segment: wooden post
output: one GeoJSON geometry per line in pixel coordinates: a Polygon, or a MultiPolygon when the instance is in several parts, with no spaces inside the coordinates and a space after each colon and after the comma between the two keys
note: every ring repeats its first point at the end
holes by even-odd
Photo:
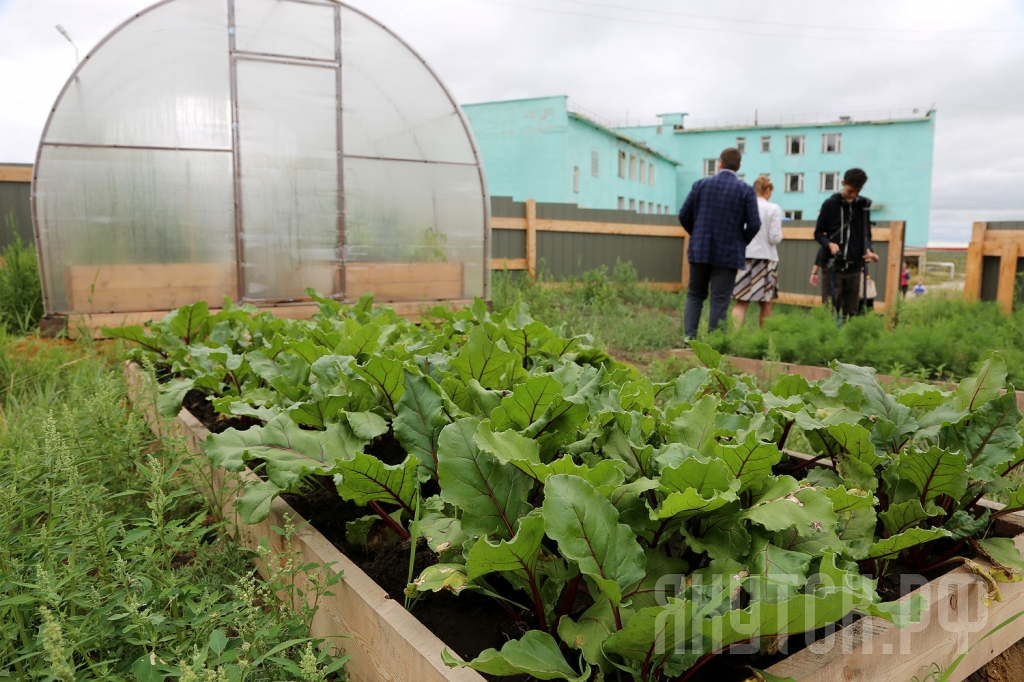
{"type": "Polygon", "coordinates": [[[965,272],[964,296],[966,301],[976,301],[980,299],[983,267],[983,244],[987,227],[987,222],[973,222],[972,240],[969,245],[968,250],[965,272]]]}
{"type": "Polygon", "coordinates": [[[1002,313],[1007,314],[1012,313],[1014,301],[1017,259],[1019,249],[1016,241],[1007,241],[1001,249],[1000,260],[999,280],[997,298],[1002,313]]]}
{"type": "Polygon", "coordinates": [[[890,221],[890,233],[888,245],[887,272],[885,296],[886,309],[893,313],[896,308],[896,302],[900,295],[900,276],[902,271],[904,239],[905,235],[905,221],[890,221]]]}
{"type": "Polygon", "coordinates": [[[688,233],[683,239],[682,266],[682,286],[684,289],[688,289],[689,277],[689,272],[688,249],[690,238],[688,233]]]}
{"type": "Polygon", "coordinates": [[[529,276],[535,280],[537,275],[536,270],[537,253],[536,234],[536,201],[533,199],[527,199],[526,204],[526,252],[527,268],[529,276]]]}

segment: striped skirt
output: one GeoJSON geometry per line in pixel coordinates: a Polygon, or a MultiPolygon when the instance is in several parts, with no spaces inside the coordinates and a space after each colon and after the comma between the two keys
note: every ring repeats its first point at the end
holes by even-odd
{"type": "Polygon", "coordinates": [[[778,297],[778,262],[764,259],[746,259],[746,270],[738,271],[732,296],[741,301],[758,301],[771,302],[778,297]]]}

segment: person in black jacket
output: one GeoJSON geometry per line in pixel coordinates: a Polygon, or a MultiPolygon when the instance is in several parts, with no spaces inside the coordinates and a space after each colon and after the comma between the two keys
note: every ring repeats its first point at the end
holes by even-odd
{"type": "Polygon", "coordinates": [[[833,301],[847,318],[858,314],[866,263],[876,262],[880,259],[872,250],[870,215],[871,200],[859,194],[867,180],[867,174],[857,167],[846,171],[842,184],[843,190],[832,195],[823,203],[818,217],[814,237],[826,251],[832,269],[831,277],[834,281],[832,288],[833,301]]]}
{"type": "Polygon", "coordinates": [[[812,269],[809,281],[812,287],[820,287],[821,300],[823,305],[827,305],[831,303],[832,299],[832,280],[831,259],[829,255],[829,251],[823,246],[819,246],[812,269]]]}

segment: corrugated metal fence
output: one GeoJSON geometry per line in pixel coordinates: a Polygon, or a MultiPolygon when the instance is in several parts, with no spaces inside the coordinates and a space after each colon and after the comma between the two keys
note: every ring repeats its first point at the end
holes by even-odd
{"type": "MultiPolygon", "coordinates": [[[[612,271],[617,261],[631,262],[639,277],[665,289],[681,290],[689,276],[684,255],[688,240],[675,215],[639,214],[633,211],[582,209],[572,204],[517,202],[508,197],[492,197],[492,265],[494,269],[525,270],[535,277],[538,268],[558,281],[576,277],[588,270],[603,266],[612,271]]],[[[780,302],[807,306],[820,304],[820,294],[808,281],[819,246],[813,239],[813,221],[787,221],[784,225],[785,240],[779,245],[780,302]]],[[[875,301],[882,304],[897,291],[899,266],[902,258],[904,222],[875,222],[873,237],[880,262],[869,266],[869,273],[876,283],[878,294],[875,301]]]]}
{"type": "Polygon", "coordinates": [[[14,234],[17,233],[24,244],[34,244],[34,237],[31,213],[30,199],[31,165],[0,165],[0,249],[5,248],[14,241],[14,234]]]}

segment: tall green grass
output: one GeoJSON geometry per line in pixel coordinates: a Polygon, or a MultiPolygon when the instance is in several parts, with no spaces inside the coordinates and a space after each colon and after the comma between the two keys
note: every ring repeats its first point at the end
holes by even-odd
{"type": "Polygon", "coordinates": [[[0,326],[11,333],[24,335],[36,328],[43,314],[43,305],[37,256],[34,247],[24,245],[12,226],[12,231],[15,235],[15,241],[0,252],[0,326]]]}
{"type": "MultiPolygon", "coordinates": [[[[683,299],[677,294],[651,288],[638,281],[636,270],[631,263],[618,262],[610,274],[604,267],[585,272],[579,277],[556,283],[541,273],[536,282],[519,273],[495,272],[492,281],[492,300],[496,310],[522,300],[530,305],[532,315],[552,327],[563,325],[566,332],[573,334],[592,334],[598,342],[620,351],[642,351],[679,347],[683,339],[681,308],[683,299]]],[[[538,267],[543,273],[543,263],[538,267]]]]}
{"type": "Polygon", "coordinates": [[[309,586],[305,599],[296,587],[295,575],[300,568],[317,571],[298,562],[268,563],[274,571],[267,582],[253,572],[250,554],[230,540],[202,497],[179,472],[187,458],[182,448],[155,443],[141,414],[129,406],[114,347],[98,349],[87,342],[9,337],[0,329],[0,678],[55,680],[244,680],[252,682],[288,679],[322,682],[336,677],[345,660],[318,650],[308,634],[315,601],[329,586],[329,579],[309,586]],[[277,593],[293,595],[290,603],[278,602],[277,593]]]}
{"type": "Polygon", "coordinates": [[[881,372],[915,376],[920,378],[957,380],[971,375],[989,351],[1000,350],[1007,362],[1011,382],[1024,388],[1024,312],[1018,311],[1009,316],[1001,314],[994,303],[965,302],[960,295],[937,293],[901,304],[892,324],[884,316],[870,314],[852,318],[837,327],[835,315],[829,309],[788,309],[768,319],[762,329],[750,323],[737,330],[710,336],[708,340],[720,351],[745,357],[762,358],[768,355],[770,343],[781,361],[823,366],[835,359],[850,363],[875,367],[881,372]]]}
{"type": "MultiPolygon", "coordinates": [[[[746,357],[824,366],[833,360],[875,367],[881,372],[928,379],[958,380],[971,375],[989,351],[1000,350],[1006,359],[1012,383],[1024,387],[1024,310],[1003,316],[995,303],[967,303],[956,293],[937,292],[901,303],[893,321],[875,313],[856,317],[837,326],[835,315],[828,309],[778,306],[762,328],[758,328],[756,309],[749,312],[744,327],[700,336],[721,352],[746,357]]],[[[520,299],[530,304],[532,315],[550,325],[564,324],[569,333],[592,333],[597,341],[626,355],[683,346],[682,313],[686,293],[669,293],[650,289],[638,281],[632,265],[619,263],[610,275],[605,268],[588,271],[579,277],[552,287],[542,276],[535,282],[520,274],[496,272],[493,279],[493,303],[498,309],[520,299]]]]}

